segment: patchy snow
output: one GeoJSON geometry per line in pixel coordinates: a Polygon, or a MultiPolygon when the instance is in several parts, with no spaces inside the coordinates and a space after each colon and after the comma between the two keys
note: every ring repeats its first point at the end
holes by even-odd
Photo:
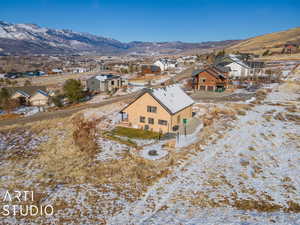
{"type": "Polygon", "coordinates": [[[234,225],[239,225],[243,224],[246,225],[254,224],[269,225],[273,224],[288,225],[295,225],[300,224],[300,214],[295,214],[279,212],[269,213],[263,213],[248,211],[237,210],[229,207],[223,208],[202,208],[189,204],[186,202],[179,201],[174,203],[174,207],[166,209],[166,211],[160,211],[144,222],[140,225],[166,224],[181,225],[181,224],[188,225],[215,225],[219,224],[234,225]]]}
{"type": "Polygon", "coordinates": [[[139,91],[145,88],[145,86],[128,86],[127,90],[125,91],[128,93],[138,92],[139,91]]]}
{"type": "Polygon", "coordinates": [[[143,146],[155,143],[157,140],[155,139],[138,139],[134,138],[130,140],[134,141],[138,146],[143,146]]]}
{"type": "Polygon", "coordinates": [[[147,146],[143,148],[140,152],[140,154],[143,158],[151,160],[157,160],[162,158],[168,155],[168,151],[162,147],[166,143],[164,142],[159,142],[159,143],[147,146]],[[155,151],[155,154],[151,155],[151,151],[155,151]]]}
{"type": "Polygon", "coordinates": [[[103,107],[90,109],[84,110],[83,113],[84,119],[88,121],[92,121],[99,120],[99,122],[97,126],[99,129],[108,130],[113,128],[120,122],[122,118],[120,112],[119,114],[120,110],[126,105],[123,103],[115,103],[103,107]]]}
{"type": "Polygon", "coordinates": [[[109,95],[103,94],[100,94],[93,96],[91,100],[88,101],[88,103],[100,103],[104,101],[108,96],[109,95]]]}
{"type": "Polygon", "coordinates": [[[188,135],[180,134],[176,139],[176,148],[182,148],[192,144],[198,141],[198,134],[203,127],[203,124],[200,124],[195,130],[192,134],[186,134],[188,135]]]}
{"type": "MultiPolygon", "coordinates": [[[[272,91],[262,103],[251,104],[251,108],[244,109],[246,114],[233,117],[226,117],[221,113],[220,117],[216,117],[212,129],[209,125],[198,132],[193,133],[185,142],[188,147],[168,152],[163,146],[164,141],[156,143],[142,143],[145,147],[138,153],[144,158],[157,161],[137,164],[133,164],[139,173],[141,167],[154,165],[162,169],[168,168],[169,172],[141,190],[141,194],[131,198],[132,190],[141,188],[138,183],[133,187],[125,181],[131,179],[130,175],[119,183],[95,184],[88,183],[82,184],[67,183],[62,180],[58,185],[52,177],[46,178],[47,173],[43,173],[38,176],[28,168],[28,164],[16,164],[16,171],[23,169],[30,175],[26,181],[19,179],[14,180],[14,176],[0,176],[1,185],[0,192],[11,185],[23,187],[29,185],[39,187],[46,184],[46,191],[37,189],[47,196],[41,199],[43,204],[54,204],[56,213],[51,217],[37,217],[32,221],[15,218],[1,218],[1,222],[7,224],[60,224],[64,225],[87,224],[111,224],[115,225],[134,224],[147,225],[184,224],[188,225],[203,224],[231,224],[235,225],[246,224],[300,224],[300,214],[295,212],[283,212],[290,207],[291,202],[298,207],[300,203],[300,155],[299,146],[300,131],[298,121],[276,118],[277,113],[299,115],[299,112],[287,111],[286,104],[297,106],[297,111],[299,105],[297,89],[294,85],[282,85],[272,91]],[[273,212],[265,212],[258,208],[263,204],[281,207],[273,212]],[[173,155],[176,162],[165,167],[161,165],[159,159],[168,158],[172,159],[173,155]],[[197,140],[197,137],[206,132],[208,138],[197,140]],[[149,156],[149,150],[157,150],[157,156],[149,156]],[[43,178],[42,182],[32,182],[36,177],[43,178]],[[269,102],[277,99],[279,104],[272,104],[269,102]],[[244,209],[243,201],[248,203],[244,209]]],[[[100,137],[96,139],[100,148],[96,158],[101,163],[109,165],[109,160],[119,160],[128,150],[128,146],[100,137]]],[[[109,123],[110,117],[120,106],[113,105],[85,113],[88,119],[94,118],[109,123]]],[[[4,138],[0,136],[0,147],[10,136],[12,141],[20,138],[11,133],[0,133],[4,138]]],[[[202,110],[202,104],[196,104],[193,109],[202,111],[198,115],[211,114],[213,110],[202,110]]],[[[210,103],[208,106],[229,107],[221,103],[214,104],[210,103]]],[[[1,169],[6,166],[4,161],[0,160],[1,169]]],[[[94,177],[88,174],[87,180],[94,177]]],[[[20,130],[19,134],[27,132],[20,130]]],[[[231,104],[232,108],[237,105],[231,104]]],[[[33,136],[28,133],[27,137],[33,136]]],[[[133,159],[130,163],[135,163],[133,159]]]]}
{"type": "Polygon", "coordinates": [[[128,82],[129,86],[138,87],[143,87],[147,85],[149,83],[147,82],[140,82],[134,81],[130,81],[128,82]]]}
{"type": "MultiPolygon", "coordinates": [[[[171,174],[156,183],[144,194],[143,198],[131,204],[124,210],[109,220],[110,224],[222,224],[226,223],[235,224],[241,224],[241,220],[246,224],[256,223],[261,224],[298,224],[300,220],[299,214],[277,212],[273,213],[266,213],[253,210],[249,211],[243,210],[243,206],[236,203],[238,201],[250,201],[253,207],[259,208],[261,204],[277,205],[282,208],[289,208],[291,201],[299,205],[300,181],[299,177],[300,171],[300,157],[299,146],[300,128],[295,122],[275,119],[267,120],[262,116],[274,112],[284,112],[284,106],[263,104],[248,110],[245,116],[240,116],[234,121],[226,121],[227,126],[217,129],[223,132],[215,132],[210,138],[208,143],[204,144],[200,141],[202,150],[193,152],[189,157],[173,170],[171,174]]],[[[285,97],[285,93],[281,94],[285,97]]]]}
{"type": "Polygon", "coordinates": [[[285,83],[281,85],[278,85],[278,84],[271,87],[273,89],[272,93],[271,93],[267,96],[266,101],[274,102],[287,101],[295,101],[298,97],[299,96],[297,93],[297,92],[299,93],[300,91],[300,90],[299,86],[293,83],[285,83]]]}
{"type": "Polygon", "coordinates": [[[15,153],[12,151],[17,150],[27,151],[30,153],[35,153],[30,150],[34,150],[38,148],[41,143],[47,142],[49,138],[48,136],[38,135],[28,130],[26,130],[20,129],[20,130],[4,132],[0,132],[0,151],[4,151],[8,154],[3,154],[3,156],[8,157],[9,157],[9,155],[15,153]]]}
{"type": "Polygon", "coordinates": [[[96,142],[100,149],[100,151],[96,156],[96,160],[102,161],[117,160],[122,159],[122,154],[130,150],[130,149],[131,148],[124,144],[121,144],[117,142],[107,139],[105,139],[101,137],[100,137],[96,139],[96,142]]]}
{"type": "Polygon", "coordinates": [[[155,79],[151,80],[151,84],[155,84],[153,85],[158,84],[160,84],[170,79],[170,76],[164,76],[159,79],[155,79]]]}
{"type": "Polygon", "coordinates": [[[27,107],[20,107],[13,111],[13,113],[18,114],[20,114],[26,116],[30,116],[40,112],[44,110],[43,109],[42,107],[33,106],[29,106],[27,107]]]}
{"type": "Polygon", "coordinates": [[[251,98],[245,101],[245,103],[250,103],[256,100],[256,97],[251,97],[251,98]]]}

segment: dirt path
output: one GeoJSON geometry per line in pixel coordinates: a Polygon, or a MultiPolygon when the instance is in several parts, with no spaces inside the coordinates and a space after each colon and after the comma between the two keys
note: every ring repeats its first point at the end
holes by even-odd
{"type": "Polygon", "coordinates": [[[120,101],[133,99],[135,97],[140,93],[138,91],[137,93],[133,93],[131,94],[113,98],[114,99],[107,100],[100,103],[92,103],[79,106],[75,108],[67,109],[60,110],[51,112],[42,112],[31,116],[12,119],[9,119],[0,121],[0,127],[3,126],[18,124],[24,124],[32,122],[50,119],[59,118],[70,116],[75,113],[82,110],[89,108],[95,108],[99,107],[118,102],[120,101]]]}

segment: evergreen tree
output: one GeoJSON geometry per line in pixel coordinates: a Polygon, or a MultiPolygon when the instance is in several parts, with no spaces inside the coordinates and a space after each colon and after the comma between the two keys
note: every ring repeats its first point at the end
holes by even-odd
{"type": "Polygon", "coordinates": [[[79,102],[84,96],[83,88],[80,81],[78,80],[72,79],[70,79],[66,81],[63,87],[63,90],[66,96],[69,100],[70,102],[75,103],[79,102]]]}

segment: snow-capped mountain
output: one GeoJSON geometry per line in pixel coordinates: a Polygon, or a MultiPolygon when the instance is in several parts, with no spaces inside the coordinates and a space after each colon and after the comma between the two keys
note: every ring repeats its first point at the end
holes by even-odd
{"type": "Polygon", "coordinates": [[[69,30],[61,30],[45,28],[40,27],[34,24],[13,24],[5,22],[0,22],[0,47],[3,53],[10,54],[60,54],[71,53],[86,52],[112,53],[126,50],[127,45],[115,40],[85,33],[76,32],[69,30]]]}
{"type": "Polygon", "coordinates": [[[73,54],[77,53],[96,54],[115,54],[130,53],[130,52],[151,54],[156,53],[175,53],[197,48],[205,48],[228,45],[232,43],[236,43],[236,41],[213,42],[197,43],[169,42],[162,42],[158,43],[154,42],[135,42],[125,43],[109,38],[94,35],[87,33],[76,32],[69,30],[62,30],[46,28],[41,27],[35,24],[14,24],[0,21],[0,55],[9,55],[52,54],[73,54]]]}

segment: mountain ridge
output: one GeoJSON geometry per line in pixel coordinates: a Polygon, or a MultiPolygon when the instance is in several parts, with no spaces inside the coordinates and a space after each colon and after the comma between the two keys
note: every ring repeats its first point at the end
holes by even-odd
{"type": "Polygon", "coordinates": [[[250,52],[260,54],[267,50],[279,53],[282,49],[283,45],[287,43],[288,42],[292,42],[300,44],[300,27],[294,27],[296,28],[291,28],[286,30],[269,33],[249,38],[231,46],[227,48],[230,52],[231,51],[250,52]]]}
{"type": "Polygon", "coordinates": [[[114,39],[82,32],[78,32],[67,29],[54,29],[42,27],[36,24],[16,24],[0,21],[0,55],[21,55],[44,54],[112,54],[146,54],[150,55],[163,54],[172,54],[184,52],[184,51],[194,49],[203,49],[219,47],[221,48],[240,41],[238,40],[233,40],[217,41],[194,43],[188,43],[179,41],[167,42],[153,42],[133,41],[126,43],[114,39]]]}

